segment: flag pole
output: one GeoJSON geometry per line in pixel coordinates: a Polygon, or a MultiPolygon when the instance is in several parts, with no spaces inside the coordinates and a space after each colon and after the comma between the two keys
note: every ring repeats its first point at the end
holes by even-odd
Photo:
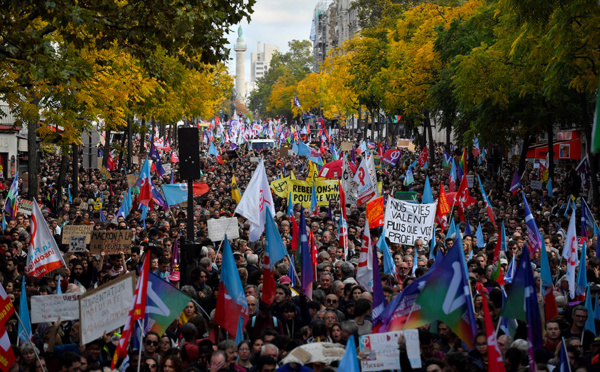
{"type": "MultiPolygon", "coordinates": [[[[23,330],[27,336],[29,344],[31,345],[34,352],[38,361],[43,372],[47,372],[46,371],[44,367],[41,362],[36,346],[31,342],[31,338],[26,329],[20,317],[16,311],[14,313],[16,316],[23,330]]],[[[17,341],[21,340],[18,336],[17,341]]]]}
{"type": "Polygon", "coordinates": [[[143,326],[145,319],[138,319],[138,324],[140,328],[140,344],[138,352],[138,361],[137,372],[140,372],[141,365],[141,361],[142,343],[144,335],[144,328],[143,326]]]}

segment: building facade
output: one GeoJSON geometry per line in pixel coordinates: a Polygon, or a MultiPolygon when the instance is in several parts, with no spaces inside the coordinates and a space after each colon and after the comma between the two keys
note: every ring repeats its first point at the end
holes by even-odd
{"type": "Polygon", "coordinates": [[[251,67],[250,78],[251,84],[256,84],[257,80],[263,77],[269,68],[271,60],[275,52],[280,50],[277,46],[265,43],[257,42],[257,51],[251,53],[251,67]]]}

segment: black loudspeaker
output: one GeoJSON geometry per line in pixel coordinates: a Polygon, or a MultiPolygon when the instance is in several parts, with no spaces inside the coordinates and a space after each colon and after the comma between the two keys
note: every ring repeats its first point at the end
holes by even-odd
{"type": "Polygon", "coordinates": [[[199,142],[199,132],[197,128],[179,128],[178,132],[179,164],[179,172],[181,179],[188,180],[195,180],[200,178],[200,165],[199,142]]]}

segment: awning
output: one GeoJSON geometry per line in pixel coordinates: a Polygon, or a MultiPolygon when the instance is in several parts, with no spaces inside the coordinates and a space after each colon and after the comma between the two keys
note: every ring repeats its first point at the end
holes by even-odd
{"type": "MultiPolygon", "coordinates": [[[[579,132],[566,132],[570,134],[565,136],[565,132],[561,132],[557,136],[557,141],[553,143],[553,159],[581,159],[581,140],[579,132]]],[[[538,144],[530,147],[527,152],[527,158],[540,159],[546,159],[548,152],[548,143],[538,144]]]]}

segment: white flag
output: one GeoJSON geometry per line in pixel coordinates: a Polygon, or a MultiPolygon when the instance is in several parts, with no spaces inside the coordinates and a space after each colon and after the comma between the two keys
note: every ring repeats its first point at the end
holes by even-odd
{"type": "Polygon", "coordinates": [[[374,161],[374,157],[373,155],[369,155],[367,161],[367,168],[369,172],[370,177],[375,190],[375,194],[374,198],[380,197],[379,193],[377,177],[377,173],[374,161]]]}
{"type": "Polygon", "coordinates": [[[36,200],[34,198],[33,203],[33,209],[31,217],[31,241],[28,249],[27,264],[26,272],[28,276],[33,276],[40,278],[58,268],[62,266],[66,266],[63,260],[61,253],[55,240],[44,218],[36,200]]]}
{"type": "Polygon", "coordinates": [[[360,251],[359,262],[357,270],[357,276],[356,278],[359,284],[365,288],[369,292],[373,293],[373,260],[372,243],[370,235],[369,224],[368,218],[365,222],[365,229],[363,234],[362,245],[360,251]]]}
{"type": "Polygon", "coordinates": [[[358,184],[358,193],[357,208],[367,203],[372,199],[376,197],[377,193],[377,185],[373,184],[373,180],[369,172],[369,168],[366,158],[363,158],[359,167],[354,177],[354,181],[358,184]]]}
{"type": "Polygon", "coordinates": [[[274,217],[275,211],[271,191],[266,174],[263,160],[261,160],[252,177],[240,201],[234,212],[246,217],[251,223],[249,234],[249,240],[252,242],[258,241],[264,230],[266,221],[266,214],[265,207],[269,208],[274,217]]]}
{"type": "Polygon", "coordinates": [[[570,219],[569,226],[567,232],[563,249],[563,256],[567,261],[567,268],[566,275],[569,285],[569,290],[571,299],[575,298],[576,279],[575,272],[578,265],[578,256],[577,247],[578,247],[576,230],[575,221],[575,213],[572,213],[570,219]]]}

